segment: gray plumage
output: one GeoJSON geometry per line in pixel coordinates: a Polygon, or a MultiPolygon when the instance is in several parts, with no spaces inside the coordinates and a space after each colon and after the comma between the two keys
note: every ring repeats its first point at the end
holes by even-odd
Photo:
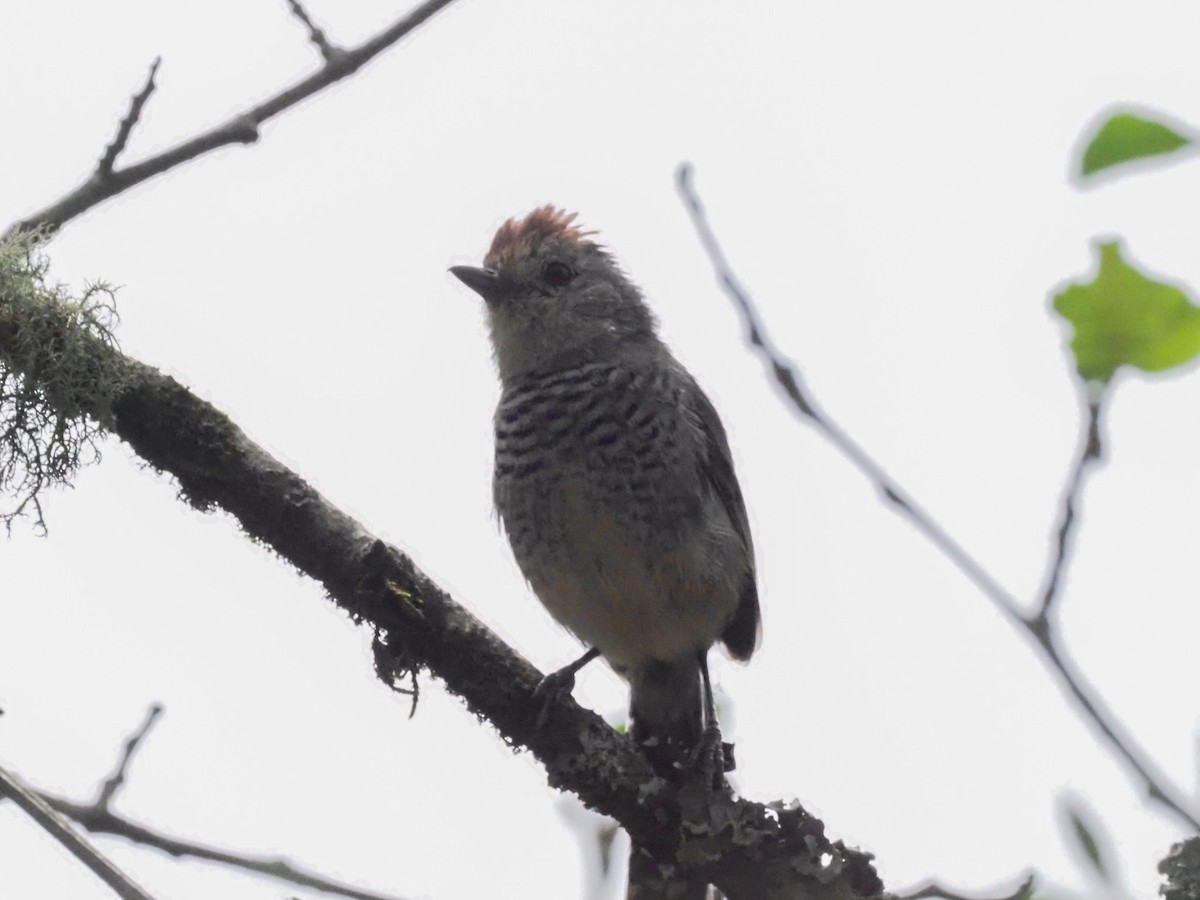
{"type": "Polygon", "coordinates": [[[734,472],[724,430],[711,402],[657,336],[654,320],[638,292],[606,252],[570,223],[574,217],[546,207],[501,227],[482,268],[456,267],[454,273],[484,297],[503,391],[496,413],[495,505],[523,574],[552,616],[630,680],[634,738],[660,751],[650,755],[665,764],[699,741],[703,726],[698,659],[719,639],[736,659],[748,659],[756,645],[759,617],[752,544],[743,500],[734,472]]]}

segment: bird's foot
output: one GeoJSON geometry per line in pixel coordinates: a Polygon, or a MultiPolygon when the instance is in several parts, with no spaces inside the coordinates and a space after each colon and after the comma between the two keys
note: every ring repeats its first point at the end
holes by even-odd
{"type": "Polygon", "coordinates": [[[535,726],[539,729],[544,727],[549,720],[552,708],[557,701],[563,697],[570,697],[573,691],[576,673],[591,661],[601,655],[597,648],[591,648],[579,658],[570,664],[543,677],[534,691],[534,699],[539,700],[541,704],[535,726]]]}
{"type": "Polygon", "coordinates": [[[706,726],[698,743],[692,750],[686,762],[686,769],[699,773],[703,783],[715,791],[719,791],[724,787],[725,781],[724,777],[725,773],[733,770],[735,765],[732,744],[723,742],[719,727],[715,721],[710,721],[706,726]]]}
{"type": "Polygon", "coordinates": [[[533,696],[540,704],[536,725],[538,729],[544,728],[548,722],[554,705],[562,698],[571,696],[575,682],[575,669],[569,666],[544,676],[535,689],[533,696]]]}

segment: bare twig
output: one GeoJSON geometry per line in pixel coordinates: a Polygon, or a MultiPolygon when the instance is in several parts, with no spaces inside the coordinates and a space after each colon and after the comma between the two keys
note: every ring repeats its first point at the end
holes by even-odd
{"type": "Polygon", "coordinates": [[[93,804],[82,804],[47,793],[41,793],[42,798],[57,811],[73,819],[91,833],[114,835],[138,844],[158,850],[177,858],[195,858],[270,877],[296,886],[338,895],[356,900],[401,900],[397,895],[374,892],[308,872],[279,857],[270,858],[228,851],[200,843],[173,838],[134,822],[120,814],[93,804]]]}
{"type": "Polygon", "coordinates": [[[992,895],[978,894],[972,895],[960,893],[943,886],[936,881],[932,881],[914,891],[898,895],[895,900],[923,900],[923,898],[942,898],[942,900],[1025,900],[1033,895],[1034,874],[1030,874],[1025,879],[1015,890],[1010,893],[1002,895],[992,895]]]}
{"type": "Polygon", "coordinates": [[[748,293],[738,284],[709,225],[702,203],[692,183],[692,166],[684,162],[677,171],[677,188],[720,282],[743,314],[750,342],[757,348],[799,413],[814,424],[856,468],[952,562],[1008,620],[1038,646],[1068,692],[1077,700],[1078,706],[1108,742],[1115,754],[1143,781],[1150,796],[1195,830],[1200,832],[1200,817],[1165,775],[1155,769],[1135,740],[1123,731],[1117,718],[1064,654],[1048,611],[1057,593],[1057,578],[1062,572],[1084,466],[1100,456],[1099,401],[1092,403],[1083,452],[1065,495],[1069,513],[1065,515],[1051,572],[1054,582],[1046,590],[1041,608],[1031,616],[1023,613],[1017,600],[892,478],[822,410],[803,386],[795,366],[773,347],[748,293]]]}
{"type": "Polygon", "coordinates": [[[119,790],[124,784],[129,766],[139,747],[163,711],[161,704],[154,703],[149,707],[142,725],[125,740],[122,753],[113,772],[102,784],[93,805],[101,809],[108,809],[119,790]]]}
{"type": "Polygon", "coordinates": [[[102,178],[110,176],[117,158],[125,149],[132,130],[139,120],[145,105],[156,88],[155,77],[161,62],[161,57],[156,57],[150,68],[145,84],[139,92],[132,98],[129,111],[121,121],[114,139],[107,147],[97,166],[97,174],[102,178]]]}
{"type": "Polygon", "coordinates": [[[44,208],[11,226],[7,233],[43,228],[49,233],[88,210],[126,190],[218,148],[238,143],[247,144],[257,141],[262,124],[333,84],[353,74],[364,65],[446,7],[455,0],[427,0],[409,13],[358,46],[327,58],[325,64],[316,72],[287,87],[268,99],[234,115],[226,121],[145,160],[122,168],[105,170],[102,165],[85,182],[44,208]]]}
{"type": "Polygon", "coordinates": [[[315,24],[299,0],[287,0],[288,6],[295,17],[304,25],[308,32],[310,42],[316,47],[326,62],[332,62],[346,53],[344,49],[332,43],[322,29],[315,24]]]}
{"type": "Polygon", "coordinates": [[[750,343],[758,348],[780,386],[799,412],[814,424],[856,468],[875,484],[885,499],[910,518],[918,527],[980,590],[1010,622],[1021,623],[1023,619],[1019,606],[1007,591],[902,488],[891,477],[886,471],[833,420],[822,410],[808,391],[796,366],[775,348],[747,291],[740,287],[708,222],[699,196],[692,183],[692,166],[686,163],[677,169],[677,186],[700,240],[713,265],[718,280],[742,313],[750,343]]]}
{"type": "Polygon", "coordinates": [[[7,797],[11,799],[53,837],[103,881],[123,900],[153,900],[152,896],[148,894],[72,828],[46,800],[26,787],[14,776],[0,767],[0,798],[7,797]]]}
{"type": "Polygon", "coordinates": [[[131,762],[151,728],[162,712],[161,704],[152,704],[143,723],[126,739],[113,773],[101,783],[96,799],[86,805],[46,792],[26,790],[45,806],[51,815],[61,814],[70,817],[91,833],[113,835],[179,858],[187,857],[204,860],[274,878],[292,885],[358,900],[402,900],[398,896],[370,891],[304,870],[281,858],[271,858],[233,852],[196,842],[173,838],[139,824],[112,810],[111,802],[124,782],[131,762]]]}
{"type": "Polygon", "coordinates": [[[1181,815],[1195,830],[1200,831],[1195,813],[1184,807],[1184,802],[1175,792],[1168,778],[1151,764],[1131,737],[1120,729],[1119,720],[1062,650],[1060,630],[1057,621],[1051,614],[1061,593],[1060,589],[1078,519],[1077,512],[1084,476],[1088,467],[1104,457],[1100,424],[1105,396],[1102,392],[1089,399],[1087,420],[1079,454],[1063,494],[1063,508],[1046,582],[1038,608],[1022,618],[1022,625],[1044,653],[1046,660],[1059,675],[1067,690],[1102,734],[1143,781],[1149,797],[1181,815]]]}
{"type": "Polygon", "coordinates": [[[1057,599],[1077,519],[1076,513],[1085,472],[1089,465],[1099,461],[1103,454],[1100,424],[1104,394],[1090,398],[1088,406],[1089,416],[1080,453],[1068,481],[1068,486],[1064,492],[1062,517],[1057,532],[1056,548],[1038,609],[1030,615],[1025,617],[1026,624],[1037,633],[1050,630],[1050,614],[1057,599]]]}

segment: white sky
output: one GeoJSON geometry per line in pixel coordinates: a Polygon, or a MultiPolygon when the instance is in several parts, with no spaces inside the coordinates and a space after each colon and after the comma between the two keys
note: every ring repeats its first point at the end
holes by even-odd
{"type": "MultiPolygon", "coordinates": [[[[1048,295],[1058,283],[1091,276],[1093,239],[1120,234],[1130,260],[1173,279],[1200,284],[1197,160],[1080,192],[1067,178],[1083,130],[1115,101],[1147,105],[1199,122],[1194,66],[1200,7],[1187,2],[1019,2],[601,3],[465,0],[352,79],[267,126],[257,147],[222,150],[74,221],[51,246],[56,278],[118,283],[124,350],[177,376],[348,511],[408,552],[443,586],[545,670],[578,653],[528,593],[490,516],[491,410],[497,395],[478,299],[445,273],[447,265],[478,260],[501,219],[548,201],[581,211],[647,292],[670,344],[711,393],[730,432],[760,555],[766,643],[748,668],[717,663],[747,796],[800,799],[836,836],[873,852],[891,889],[931,876],[981,890],[1033,866],[1067,891],[1103,896],[1070,852],[1059,804],[1080,797],[1108,835],[1108,856],[1138,897],[1155,893],[1155,863],[1180,835],[1097,742],[1033,652],[974,589],[773,393],[712,277],[672,187],[673,167],[688,158],[733,264],[824,406],[1019,597],[1036,594],[1079,425],[1079,397],[1048,295]]],[[[87,797],[152,700],[167,706],[117,805],[152,827],[250,852],[283,853],[316,869],[407,897],[615,897],[588,891],[573,811],[527,755],[515,755],[427,678],[416,718],[372,676],[368,634],[334,611],[315,586],[245,539],[229,517],[194,512],[115,441],[100,464],[47,502],[49,540],[18,526],[0,556],[0,761],[40,787],[87,797]]],[[[86,177],[154,56],[163,55],[159,89],[131,145],[131,161],[207,126],[312,69],[316,56],[281,2],[5,1],[0,12],[0,162],[3,224],[34,210],[86,177]]],[[[1062,615],[1069,649],[1159,765],[1193,797],[1196,778],[1196,556],[1200,379],[1192,375],[1121,379],[1108,420],[1108,463],[1091,479],[1062,615]]],[[[9,805],[0,808],[0,896],[18,898],[109,898],[109,892],[9,805]]],[[[311,894],[101,839],[100,845],[159,897],[244,900],[311,894]]],[[[385,0],[314,3],[309,8],[336,41],[357,42],[399,13],[385,0]]],[[[624,686],[600,665],[581,678],[576,697],[606,715],[621,714],[624,686]]]]}

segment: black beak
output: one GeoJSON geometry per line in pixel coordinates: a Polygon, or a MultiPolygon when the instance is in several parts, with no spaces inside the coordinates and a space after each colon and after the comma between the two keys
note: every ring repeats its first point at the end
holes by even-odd
{"type": "Polygon", "coordinates": [[[494,270],[470,266],[451,266],[449,271],[489,303],[497,302],[511,296],[515,291],[515,285],[509,280],[499,275],[494,270]]]}

